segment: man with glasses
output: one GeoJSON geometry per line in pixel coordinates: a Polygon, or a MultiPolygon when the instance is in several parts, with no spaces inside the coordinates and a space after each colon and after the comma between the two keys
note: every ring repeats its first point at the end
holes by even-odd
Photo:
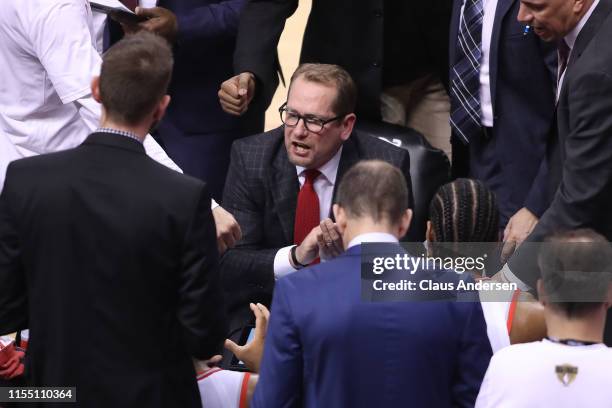
{"type": "Polygon", "coordinates": [[[370,159],[384,160],[400,168],[410,184],[408,151],[352,130],[355,123],[356,86],[348,73],[340,66],[323,64],[303,64],[292,75],[287,102],[279,109],[284,126],[265,133],[238,140],[232,146],[231,161],[223,197],[223,206],[235,216],[243,231],[243,239],[222,258],[220,265],[233,329],[251,318],[249,302],[270,305],[274,281],[322,258],[332,257],[343,251],[340,235],[330,217],[335,188],[344,173],[359,160],[370,159]]]}

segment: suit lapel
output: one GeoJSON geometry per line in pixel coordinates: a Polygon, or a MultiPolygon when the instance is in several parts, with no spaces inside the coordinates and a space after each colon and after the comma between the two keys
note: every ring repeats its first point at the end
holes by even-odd
{"type": "Polygon", "coordinates": [[[494,108],[495,106],[496,84],[498,64],[498,55],[501,32],[502,24],[506,15],[516,0],[498,0],[494,20],[489,52],[489,72],[490,84],[491,100],[494,108]]]}
{"type": "Polygon", "coordinates": [[[606,20],[612,9],[612,0],[601,0],[580,32],[573,47],[567,67],[566,72],[572,65],[582,54],[591,40],[599,30],[604,21],[606,20]]]}
{"type": "MultiPolygon", "coordinates": [[[[565,78],[567,78],[570,70],[586,49],[593,38],[597,33],[604,22],[608,17],[612,9],[612,0],[601,0],[580,32],[573,47],[565,72],[565,78]]],[[[566,88],[568,81],[564,80],[562,86],[559,99],[560,101],[562,95],[566,92],[566,88]]]]}
{"type": "Polygon", "coordinates": [[[284,235],[287,242],[293,242],[295,214],[299,189],[299,183],[295,166],[289,162],[284,144],[282,140],[277,153],[273,160],[271,168],[273,173],[268,175],[267,179],[271,181],[270,189],[275,208],[277,212],[284,235]]]}
{"type": "MultiPolygon", "coordinates": [[[[335,182],[334,187],[332,198],[332,206],[336,199],[336,197],[338,186],[341,181],[343,176],[353,165],[357,163],[360,159],[356,143],[354,140],[355,136],[355,132],[354,131],[350,138],[345,142],[344,142],[335,182]]],[[[334,219],[333,212],[330,207],[330,218],[334,219]]]]}

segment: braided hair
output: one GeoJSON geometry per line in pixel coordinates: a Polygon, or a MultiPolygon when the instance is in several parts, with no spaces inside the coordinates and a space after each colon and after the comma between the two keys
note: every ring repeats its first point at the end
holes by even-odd
{"type": "Polygon", "coordinates": [[[497,242],[499,235],[499,214],[495,196],[482,182],[472,179],[460,178],[439,188],[432,200],[429,209],[429,217],[437,242],[497,242]]]}

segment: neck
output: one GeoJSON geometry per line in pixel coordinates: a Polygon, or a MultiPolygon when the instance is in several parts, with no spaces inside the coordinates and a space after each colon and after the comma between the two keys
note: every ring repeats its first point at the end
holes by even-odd
{"type": "Polygon", "coordinates": [[[559,339],[570,339],[582,341],[599,343],[603,342],[603,334],[606,317],[606,313],[607,309],[602,305],[600,309],[596,312],[587,314],[587,315],[575,318],[569,318],[561,311],[555,310],[550,307],[545,307],[545,316],[548,336],[559,339]]]}
{"type": "Polygon", "coordinates": [[[376,222],[368,218],[360,218],[358,219],[351,219],[347,221],[347,225],[343,233],[343,242],[346,250],[349,243],[357,236],[368,233],[388,233],[398,238],[398,232],[396,229],[385,223],[376,222]]]}
{"type": "Polygon", "coordinates": [[[145,138],[149,131],[150,124],[143,124],[131,125],[123,124],[108,118],[104,118],[101,122],[101,127],[109,128],[113,129],[132,133],[138,137],[138,139],[142,142],[145,138]]]}

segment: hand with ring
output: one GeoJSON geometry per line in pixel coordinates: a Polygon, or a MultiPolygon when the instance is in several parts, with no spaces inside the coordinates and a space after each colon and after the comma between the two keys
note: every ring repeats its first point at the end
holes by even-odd
{"type": "Polygon", "coordinates": [[[319,249],[319,255],[322,260],[330,259],[336,257],[344,252],[342,237],[337,226],[329,217],[320,222],[320,229],[321,231],[317,238],[319,249]]]}

